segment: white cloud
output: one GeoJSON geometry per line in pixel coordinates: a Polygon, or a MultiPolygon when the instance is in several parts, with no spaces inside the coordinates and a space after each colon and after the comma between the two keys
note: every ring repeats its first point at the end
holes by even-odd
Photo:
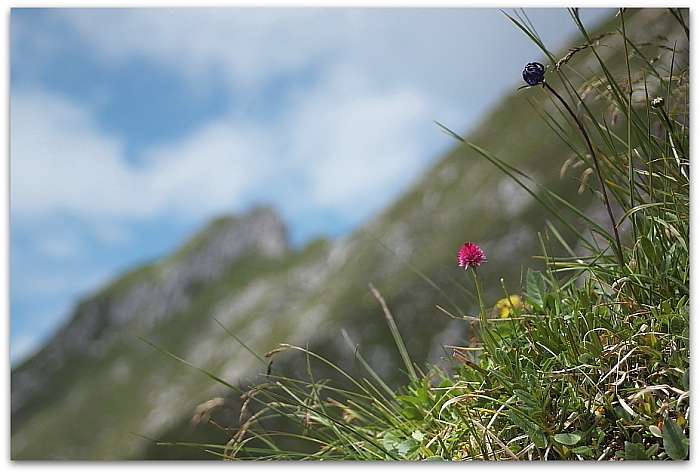
{"type": "Polygon", "coordinates": [[[292,143],[292,161],[308,173],[307,206],[326,207],[356,222],[376,209],[395,193],[395,189],[406,182],[426,160],[424,141],[427,133],[420,131],[430,128],[430,101],[421,91],[410,89],[381,91],[362,70],[342,65],[328,73],[321,86],[298,101],[299,111],[289,117],[292,143]]]}
{"type": "MultiPolygon", "coordinates": [[[[505,74],[516,79],[522,64],[509,62],[525,49],[537,53],[537,49],[497,8],[430,8],[426,9],[338,8],[232,8],[128,9],[68,9],[56,11],[55,16],[84,42],[90,53],[107,67],[119,67],[139,57],[190,80],[195,95],[213,84],[222,83],[236,93],[256,96],[275,79],[291,76],[319,63],[342,62],[359,65],[385,84],[399,85],[410,83],[431,91],[435,96],[450,100],[450,94],[459,88],[479,90],[487,87],[494,77],[505,74]]],[[[546,39],[548,32],[561,29],[545,21],[552,16],[544,10],[529,12],[534,19],[545,18],[536,25],[546,39]]],[[[563,19],[569,15],[562,9],[558,10],[563,19]]]]}
{"type": "Polygon", "coordinates": [[[276,139],[262,130],[249,127],[241,128],[232,122],[224,119],[211,121],[179,141],[144,151],[145,165],[143,172],[148,182],[148,192],[154,201],[159,201],[161,210],[174,210],[176,214],[199,215],[238,208],[247,195],[270,182],[275,172],[270,143],[276,139]]]}
{"type": "Polygon", "coordinates": [[[140,150],[141,162],[137,167],[126,162],[120,140],[101,131],[96,125],[93,113],[85,106],[46,91],[14,92],[12,98],[12,210],[20,216],[39,218],[61,210],[103,223],[110,218],[141,219],[168,213],[188,220],[203,215],[241,208],[251,194],[275,203],[290,199],[306,210],[330,210],[357,222],[389,199],[397,185],[404,184],[426,158],[421,129],[431,129],[429,98],[416,89],[379,91],[362,71],[343,65],[329,72],[321,86],[301,91],[292,99],[297,107],[281,110],[278,123],[240,123],[226,117],[214,118],[176,141],[140,150]]]}
{"type": "Polygon", "coordinates": [[[253,187],[259,186],[264,173],[269,171],[269,153],[266,144],[269,139],[258,130],[241,130],[225,120],[213,120],[174,143],[143,150],[144,162],[138,167],[127,164],[119,140],[99,130],[89,109],[58,95],[35,90],[31,92],[13,93],[11,116],[11,192],[13,211],[23,217],[41,217],[57,211],[68,211],[76,215],[98,219],[113,217],[142,218],[165,212],[188,216],[221,210],[234,203],[253,187]]]}
{"type": "Polygon", "coordinates": [[[34,90],[30,92],[13,92],[11,99],[11,199],[13,212],[23,215],[39,215],[59,209],[68,209],[83,213],[103,212],[121,206],[121,194],[126,191],[119,186],[129,180],[131,173],[122,160],[119,140],[106,136],[96,129],[89,111],[68,99],[42,91],[34,90]],[[100,203],[101,209],[95,209],[95,203],[100,203]]]}
{"type": "Polygon", "coordinates": [[[176,71],[192,82],[195,92],[202,85],[222,78],[241,92],[250,93],[271,78],[287,74],[308,63],[309,59],[332,48],[328,33],[334,31],[334,25],[325,19],[335,14],[331,10],[294,8],[288,9],[223,8],[137,9],[86,9],[57,11],[57,17],[84,41],[96,57],[118,66],[139,57],[176,71]]]}

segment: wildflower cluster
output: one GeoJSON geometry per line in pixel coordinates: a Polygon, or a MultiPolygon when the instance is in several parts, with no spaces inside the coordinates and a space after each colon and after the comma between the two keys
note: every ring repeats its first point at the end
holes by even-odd
{"type": "Polygon", "coordinates": [[[471,242],[465,242],[460,248],[457,255],[458,261],[458,265],[466,269],[471,266],[477,266],[486,261],[483,252],[479,246],[471,242]]]}

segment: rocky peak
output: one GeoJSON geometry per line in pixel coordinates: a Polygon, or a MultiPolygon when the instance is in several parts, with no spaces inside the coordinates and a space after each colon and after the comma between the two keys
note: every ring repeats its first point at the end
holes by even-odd
{"type": "Polygon", "coordinates": [[[98,357],[105,353],[126,329],[138,332],[147,331],[156,323],[186,309],[190,302],[190,293],[195,285],[204,284],[220,277],[236,260],[246,256],[258,255],[262,258],[279,258],[288,251],[284,223],[270,207],[258,207],[241,217],[227,216],[216,219],[186,242],[173,256],[148,266],[121,279],[76,306],[70,322],[57,332],[43,350],[13,371],[11,376],[12,408],[13,412],[44,392],[45,388],[50,386],[54,375],[73,358],[98,357]]]}
{"type": "Polygon", "coordinates": [[[227,267],[232,261],[245,254],[255,253],[266,258],[273,258],[281,256],[287,251],[287,246],[284,225],[273,209],[266,207],[258,207],[242,218],[230,216],[218,218],[189,240],[176,254],[171,265],[180,267],[193,277],[208,279],[212,277],[218,277],[223,269],[227,267]]]}
{"type": "Polygon", "coordinates": [[[257,255],[263,258],[277,258],[286,253],[287,247],[284,224],[270,207],[258,207],[242,217],[227,216],[216,219],[188,241],[171,257],[156,265],[154,273],[143,277],[128,287],[125,294],[110,308],[109,317],[113,322],[122,323],[138,317],[141,329],[184,309],[189,302],[189,291],[195,285],[205,283],[218,278],[239,258],[249,255],[257,255]]]}

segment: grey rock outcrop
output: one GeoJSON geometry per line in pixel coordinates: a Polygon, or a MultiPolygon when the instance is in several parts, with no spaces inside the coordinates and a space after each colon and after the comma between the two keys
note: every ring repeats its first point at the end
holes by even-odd
{"type": "Polygon", "coordinates": [[[253,255],[268,259],[280,258],[288,251],[284,224],[270,207],[259,207],[240,218],[228,216],[217,219],[189,240],[175,255],[121,279],[78,305],[70,322],[60,329],[45,347],[11,374],[11,410],[13,414],[37,398],[50,396],[51,387],[55,384],[55,374],[73,359],[95,358],[106,352],[127,328],[133,332],[144,332],[158,322],[188,308],[192,288],[219,278],[234,262],[244,256],[253,255]]]}

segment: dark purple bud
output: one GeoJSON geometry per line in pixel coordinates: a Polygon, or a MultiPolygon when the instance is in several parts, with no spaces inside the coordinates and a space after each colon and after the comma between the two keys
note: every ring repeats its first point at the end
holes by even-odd
{"type": "Polygon", "coordinates": [[[535,62],[529,62],[525,67],[522,74],[524,80],[528,85],[533,86],[544,82],[544,77],[545,67],[541,63],[535,62]]]}

